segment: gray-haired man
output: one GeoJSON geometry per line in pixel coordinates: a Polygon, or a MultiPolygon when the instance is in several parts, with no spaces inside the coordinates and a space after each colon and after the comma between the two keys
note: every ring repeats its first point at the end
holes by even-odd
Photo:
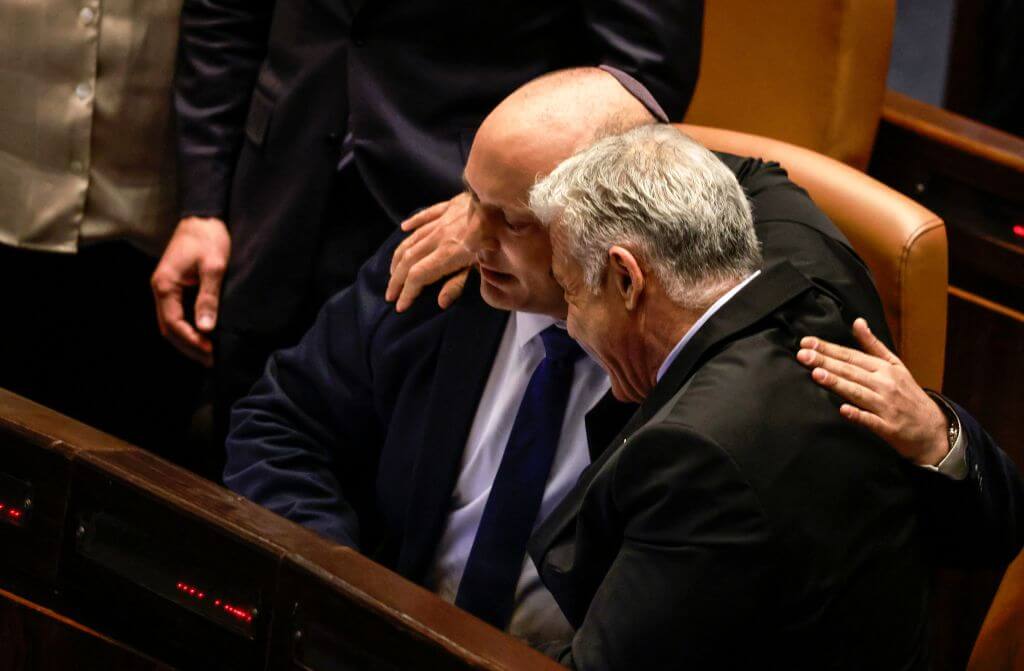
{"type": "Polygon", "coordinates": [[[572,621],[581,623],[562,660],[587,669],[670,664],[679,668],[914,668],[923,667],[928,573],[920,555],[912,489],[905,462],[872,434],[841,420],[826,392],[810,384],[792,353],[806,332],[846,341],[849,337],[840,302],[785,261],[762,268],[750,210],[735,177],[715,156],[670,127],[646,126],[603,140],[560,165],[531,191],[531,208],[551,229],[554,275],[566,292],[569,331],[607,368],[617,398],[642,401],[639,413],[583,475],[575,491],[540,525],[529,548],[542,577],[572,621]]]}

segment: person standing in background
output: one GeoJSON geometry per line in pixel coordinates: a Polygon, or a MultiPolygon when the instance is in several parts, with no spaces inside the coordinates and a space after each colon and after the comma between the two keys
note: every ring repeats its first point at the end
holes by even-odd
{"type": "Polygon", "coordinates": [[[0,280],[4,316],[0,330],[0,386],[175,460],[186,460],[182,449],[201,374],[201,367],[184,364],[155,331],[148,279],[174,226],[177,209],[171,92],[181,0],[10,0],[0,3],[0,280]]]}

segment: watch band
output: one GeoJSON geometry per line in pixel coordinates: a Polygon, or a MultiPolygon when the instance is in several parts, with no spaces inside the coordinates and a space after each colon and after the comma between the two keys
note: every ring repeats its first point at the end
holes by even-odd
{"type": "Polygon", "coordinates": [[[951,416],[947,413],[948,428],[947,429],[947,436],[950,450],[952,450],[958,440],[960,431],[959,424],[956,418],[951,416]]]}

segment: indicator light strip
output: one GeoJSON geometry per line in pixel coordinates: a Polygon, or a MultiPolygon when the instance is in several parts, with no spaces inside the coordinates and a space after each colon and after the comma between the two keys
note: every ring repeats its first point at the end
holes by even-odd
{"type": "Polygon", "coordinates": [[[0,518],[5,518],[15,520],[19,520],[24,514],[24,510],[4,503],[0,503],[0,518]]]}
{"type": "MultiPolygon", "coordinates": [[[[252,622],[254,618],[253,613],[229,603],[219,598],[214,598],[212,603],[214,608],[225,612],[240,621],[248,624],[252,622]]],[[[208,593],[195,586],[185,582],[178,582],[176,585],[177,590],[182,593],[199,601],[207,601],[208,593]]]]}

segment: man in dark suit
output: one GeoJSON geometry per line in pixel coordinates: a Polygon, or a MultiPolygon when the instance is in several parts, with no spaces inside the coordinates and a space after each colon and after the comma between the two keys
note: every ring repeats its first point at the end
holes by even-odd
{"type": "Polygon", "coordinates": [[[593,670],[657,665],[669,660],[677,668],[925,668],[928,574],[919,534],[910,465],[870,432],[841,420],[829,394],[811,384],[792,352],[803,333],[816,332],[846,338],[843,301],[783,260],[762,264],[749,205],[735,176],[716,156],[671,127],[648,125],[600,141],[560,165],[531,191],[530,206],[552,230],[552,271],[566,293],[568,332],[603,363],[617,399],[642,402],[636,415],[586,471],[574,491],[541,523],[529,546],[542,577],[577,632],[559,658],[569,665],[593,670]]]}
{"type": "MultiPolygon", "coordinates": [[[[188,0],[182,12],[180,62],[175,88],[182,181],[182,220],[153,279],[162,331],[185,353],[209,365],[214,363],[212,338],[215,333],[217,394],[221,413],[253,384],[271,351],[293,343],[305,332],[325,299],[352,281],[360,265],[413,209],[446,200],[461,191],[460,176],[475,129],[486,114],[514,88],[544,73],[574,65],[603,65],[628,88],[639,79],[673,118],[682,118],[696,81],[702,30],[702,0],[628,0],[568,2],[563,0],[375,2],[360,0],[188,0]],[[194,326],[182,301],[186,286],[199,284],[194,326]]],[[[449,205],[453,212],[466,210],[466,198],[459,195],[449,205]]]]}
{"type": "MultiPolygon", "coordinates": [[[[526,390],[520,369],[539,365],[538,348],[516,342],[517,326],[529,312],[548,312],[548,325],[566,313],[561,290],[549,275],[549,239],[523,204],[536,175],[546,173],[609,122],[642,124],[640,117],[622,118],[632,101],[601,77],[575,80],[578,90],[551,76],[511,96],[488,118],[474,144],[466,176],[484,232],[480,257],[484,281],[474,272],[464,295],[448,312],[437,309],[437,289],[398,315],[384,299],[392,252],[402,237],[396,235],[363,268],[355,285],[332,299],[298,347],[275,354],[252,394],[237,405],[228,444],[227,484],[247,497],[340,542],[351,545],[415,581],[426,584],[458,603],[456,586],[475,528],[466,517],[486,500],[512,426],[497,434],[503,412],[494,389],[516,389],[504,410],[514,416],[526,390]],[[493,309],[480,298],[481,283],[488,298],[506,309],[493,309]]],[[[776,164],[721,155],[751,196],[766,260],[792,259],[803,271],[844,298],[844,314],[883,317],[867,271],[843,237],[776,164]]],[[[578,360],[559,447],[536,519],[547,517],[591,459],[597,459],[634,410],[593,384],[591,359],[578,360]]],[[[521,610],[531,599],[557,611],[528,561],[516,594],[517,611],[537,617],[542,608],[521,610]]],[[[515,628],[519,613],[514,612],[507,628],[541,646],[558,639],[515,628]]]]}

